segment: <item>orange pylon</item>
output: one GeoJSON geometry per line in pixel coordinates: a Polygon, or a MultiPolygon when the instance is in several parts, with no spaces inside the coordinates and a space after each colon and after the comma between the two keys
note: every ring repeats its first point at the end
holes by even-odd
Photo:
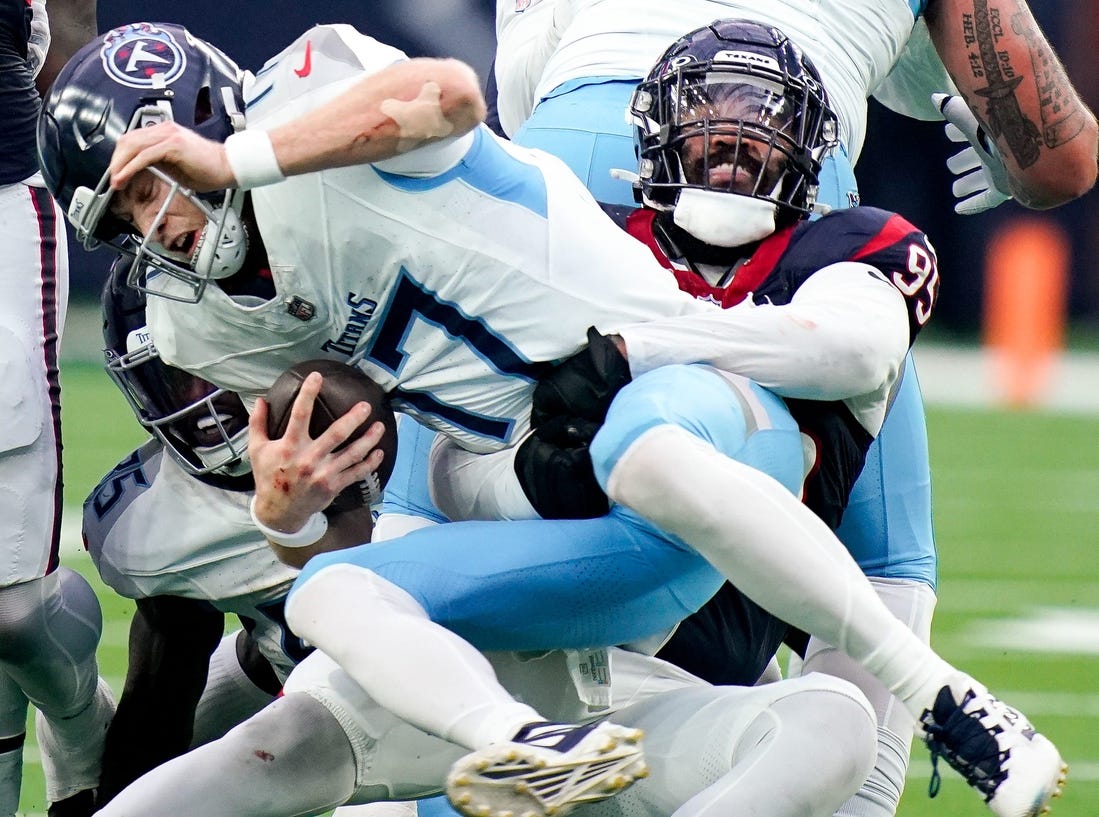
{"type": "Polygon", "coordinates": [[[1008,222],[995,233],[988,244],[985,273],[984,341],[992,356],[994,378],[1002,400],[1014,407],[1034,406],[1049,381],[1051,370],[1063,346],[1071,249],[1069,240],[1063,229],[1052,220],[1037,216],[1026,216],[1008,222]]]}

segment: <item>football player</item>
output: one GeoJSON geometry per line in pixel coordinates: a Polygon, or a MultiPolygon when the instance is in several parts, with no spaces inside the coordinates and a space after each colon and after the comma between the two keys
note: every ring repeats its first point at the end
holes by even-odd
{"type": "Polygon", "coordinates": [[[849,167],[857,161],[866,133],[866,101],[871,94],[900,113],[922,119],[960,118],[981,156],[990,163],[982,188],[955,189],[965,212],[978,212],[1013,195],[1026,207],[1053,208],[1086,193],[1095,183],[1096,124],[1023,0],[996,9],[967,0],[821,2],[811,8],[795,0],[759,5],[741,0],[688,0],[670,8],[657,2],[538,0],[525,3],[497,2],[497,48],[495,74],[502,131],[524,145],[541,147],[564,158],[602,202],[632,206],[635,201],[627,174],[611,177],[609,168],[633,168],[633,135],[622,114],[635,88],[668,43],[687,31],[721,18],[740,18],[778,27],[801,45],[820,72],[838,118],[840,147],[822,171],[821,202],[837,207],[858,191],[849,167]],[[930,98],[932,92],[957,91],[971,107],[971,113],[930,98]],[[1000,17],[1013,20],[1010,28],[995,23],[1000,17]]]}
{"type": "MultiPolygon", "coordinates": [[[[554,496],[513,476],[511,450],[526,430],[536,365],[574,353],[590,327],[623,332],[634,374],[595,440],[596,473],[617,504],[609,515],[583,523],[518,523],[497,535],[525,541],[538,536],[560,568],[518,570],[522,588],[439,580],[439,555],[420,533],[337,560],[314,559],[286,608],[293,629],[332,654],[384,707],[476,751],[458,771],[488,764],[489,778],[532,785],[538,764],[576,765],[596,775],[598,796],[607,796],[631,780],[628,730],[578,728],[556,753],[529,740],[543,719],[483,676],[464,685],[454,679],[487,668],[430,618],[472,635],[482,646],[539,647],[543,638],[581,647],[651,634],[701,605],[727,576],[774,614],[845,649],[886,682],[933,735],[942,755],[964,770],[977,761],[960,742],[958,726],[996,720],[982,750],[1011,748],[1014,768],[1000,768],[994,809],[1047,800],[1058,787],[1061,758],[1016,714],[997,707],[982,686],[946,664],[891,615],[825,525],[795,499],[802,479],[802,434],[784,404],[749,380],[698,366],[647,368],[679,355],[760,376],[744,358],[745,335],[811,332],[813,397],[836,404],[818,416],[842,451],[835,464],[844,491],[879,426],[908,345],[930,312],[938,273],[921,233],[898,217],[874,212],[853,217],[880,268],[825,256],[768,293],[778,306],[715,310],[675,289],[638,247],[615,234],[585,191],[554,159],[505,145],[474,125],[484,109],[467,74],[450,62],[407,61],[341,27],[314,28],[267,65],[247,92],[249,119],[225,57],[165,26],[139,24],[117,30],[68,65],[40,122],[42,162],[82,236],[110,240],[128,229],[141,235],[133,269],[158,268],[149,279],[151,328],[166,357],[215,382],[255,394],[288,363],[322,354],[350,357],[393,393],[398,405],[449,435],[450,478],[474,478],[477,500],[529,514],[554,496]],[[648,557],[642,573],[581,571],[568,558],[585,545],[582,566],[616,563],[623,544],[641,547],[648,557]],[[408,695],[409,679],[422,679],[439,654],[457,657],[446,689],[408,695]],[[138,47],[160,58],[144,76],[126,72],[138,47]],[[492,605],[521,600],[538,615],[498,617],[492,605]],[[662,349],[687,323],[696,334],[694,347],[662,349]],[[697,501],[735,484],[741,503],[697,501]],[[668,464],[690,458],[689,479],[645,460],[668,464]],[[532,320],[532,306],[554,316],[548,331],[532,320]],[[352,42],[361,49],[360,69],[348,76],[352,42]],[[393,567],[420,549],[414,574],[393,567]],[[601,605],[561,604],[565,592],[601,605]],[[792,318],[804,307],[818,317],[816,324],[792,318]],[[349,614],[361,627],[350,640],[344,627],[349,614]],[[216,191],[208,201],[179,186],[216,191]],[[857,318],[835,319],[854,300],[857,318]],[[361,67],[387,65],[364,81],[361,67]],[[112,130],[125,131],[109,156],[112,130]],[[491,470],[512,480],[481,480],[491,470]],[[363,258],[380,259],[364,274],[363,258]],[[511,766],[512,751],[529,762],[511,766]]],[[[813,71],[795,49],[782,55],[771,101],[755,110],[780,121],[754,123],[742,158],[751,189],[740,241],[766,239],[769,207],[774,238],[787,238],[811,208],[820,158],[835,141],[835,124],[813,71]]],[[[256,520],[277,544],[311,545],[313,508],[291,501],[293,492],[260,495],[279,459],[332,455],[291,450],[295,435],[267,441],[259,402],[249,432],[257,483],[256,520]]],[[[446,531],[448,542],[465,533],[472,542],[449,550],[489,574],[516,550],[486,545],[487,528],[474,524],[446,531]]],[[[704,223],[716,199],[701,194],[686,211],[704,223]]],[[[320,383],[310,377],[299,397],[308,405],[320,383]]],[[[367,464],[349,466],[341,480],[359,481],[367,464]]],[[[758,360],[789,360],[772,346],[758,360]]]]}
{"type": "Polygon", "coordinates": [[[61,216],[44,186],[36,164],[34,124],[42,103],[35,86],[46,87],[62,63],[95,34],[95,3],[91,0],[50,0],[55,32],[51,30],[44,0],[5,0],[0,6],[0,87],[4,124],[0,132],[0,274],[5,294],[0,310],[0,335],[3,339],[5,400],[0,422],[1,545],[0,550],[0,816],[13,816],[19,807],[28,706],[33,704],[50,816],[89,814],[104,731],[114,708],[110,688],[99,678],[95,652],[103,626],[100,606],[88,581],[59,562],[62,504],[60,383],[58,377],[58,357],[67,306],[68,266],[66,235],[61,216]]]}
{"type": "MultiPolygon", "coordinates": [[[[291,668],[308,650],[283,625],[282,598],[295,571],[279,563],[250,525],[247,506],[251,482],[243,447],[244,409],[238,398],[160,362],[144,322],[144,296],[123,283],[128,266],[117,265],[103,297],[107,368],[154,439],[128,457],[98,485],[85,504],[85,540],[107,584],[137,602],[126,687],[109,733],[99,796],[100,814],[313,814],[342,803],[337,815],[380,815],[381,797],[433,793],[461,748],[410,729],[382,711],[321,654],[312,655],[300,672],[291,668]],[[219,641],[225,612],[239,615],[248,627],[219,641]],[[275,706],[249,718],[269,702],[289,672],[288,692],[275,706]],[[213,744],[181,756],[188,744],[202,746],[245,720],[245,726],[213,744]],[[136,777],[179,755],[121,792],[136,777]],[[254,763],[258,745],[269,762],[254,763]]],[[[662,661],[614,650],[617,702],[630,722],[647,730],[652,775],[625,800],[595,813],[669,814],[706,789],[705,804],[684,808],[683,814],[773,806],[775,788],[789,793],[786,814],[823,816],[864,777],[870,762],[873,731],[868,705],[854,689],[820,676],[753,690],[713,689],[662,661]],[[677,734],[693,735],[687,757],[677,748],[677,734]],[[830,708],[823,731],[819,711],[830,708]],[[750,763],[754,774],[738,773],[750,763]]],[[[561,701],[548,710],[558,717],[584,717],[589,707],[577,697],[564,654],[492,657],[497,670],[526,700],[561,701]]]]}
{"type": "MultiPolygon", "coordinates": [[[[614,721],[645,729],[649,776],[617,797],[597,803],[598,791],[583,773],[560,782],[576,796],[577,815],[668,817],[698,817],[756,811],[782,817],[825,817],[859,785],[873,763],[875,722],[866,700],[851,684],[820,674],[754,687],[713,687],[662,660],[614,648],[606,653],[616,669],[613,696],[595,712],[587,703],[582,684],[572,681],[573,666],[563,652],[486,655],[504,685],[554,718],[594,723],[613,712],[614,721]]],[[[381,800],[428,797],[437,793],[449,766],[467,750],[409,726],[376,703],[321,651],[315,651],[292,670],[280,698],[220,738],[164,763],[134,782],[97,813],[105,817],[139,814],[160,817],[184,813],[198,817],[287,817],[320,813],[342,804],[377,810],[381,800]]],[[[562,737],[557,727],[547,727],[539,737],[546,746],[562,737]]],[[[441,813],[433,801],[425,812],[441,813]]]]}
{"type": "MultiPolygon", "coordinates": [[[[273,700],[292,667],[310,651],[285,625],[282,604],[297,571],[281,563],[251,524],[248,508],[254,486],[246,454],[248,415],[240,398],[160,361],[146,326],[144,293],[125,285],[129,264],[116,263],[102,293],[106,369],[152,438],[127,456],[103,478],[84,502],[83,538],[103,581],[122,596],[135,600],[126,684],[107,735],[96,801],[101,807],[133,780],[165,760],[219,736],[273,700]],[[235,614],[244,627],[223,638],[225,614],[235,614]]],[[[332,548],[360,542],[371,526],[369,506],[349,501],[350,495],[327,512],[334,522],[324,540],[332,548]],[[340,542],[339,535],[351,527],[354,538],[340,542]]]]}
{"type": "MultiPolygon", "coordinates": [[[[545,149],[566,161],[601,202],[634,208],[636,191],[624,169],[636,166],[634,133],[623,113],[656,56],[681,32],[719,18],[741,17],[777,26],[803,47],[819,71],[838,121],[839,145],[821,164],[817,210],[850,206],[860,201],[852,168],[862,150],[869,94],[900,113],[925,120],[947,115],[957,140],[963,130],[974,143],[948,163],[960,176],[955,185],[958,212],[978,213],[1009,198],[1014,186],[1024,191],[1019,203],[1048,207],[1082,194],[1095,183],[1095,124],[1023,1],[1013,4],[1011,31],[972,24],[1004,10],[952,0],[913,4],[883,0],[835,3],[774,2],[763,5],[732,0],[692,0],[674,5],[607,0],[583,4],[546,0],[521,5],[502,0],[496,4],[498,48],[495,69],[501,125],[519,144],[545,149]],[[961,96],[931,96],[935,92],[963,93],[984,122],[998,121],[1009,107],[987,101],[999,54],[1004,54],[1019,82],[1001,84],[1019,122],[1046,122],[1055,103],[1064,113],[1049,140],[1033,139],[1033,161],[1002,161],[999,150],[1018,151],[1001,128],[991,142],[961,96]],[[938,54],[944,54],[963,91],[957,91],[938,54]],[[1055,91],[1051,97],[1036,93],[1040,82],[1055,91]],[[1037,75],[1038,64],[1049,66],[1049,74],[1037,75]]],[[[931,515],[931,484],[923,406],[911,358],[879,437],[871,446],[836,533],[893,611],[926,640],[935,601],[937,558],[931,515]]],[[[902,792],[914,726],[891,695],[844,654],[819,639],[809,639],[806,667],[836,673],[863,686],[881,717],[881,754],[878,768],[848,813],[889,815],[895,812],[902,792]]],[[[726,269],[720,262],[707,283],[691,264],[715,252],[704,242],[671,240],[683,231],[667,213],[653,221],[651,212],[631,218],[630,229],[662,257],[673,256],[683,284],[703,297],[715,297],[710,287],[726,269]]]]}

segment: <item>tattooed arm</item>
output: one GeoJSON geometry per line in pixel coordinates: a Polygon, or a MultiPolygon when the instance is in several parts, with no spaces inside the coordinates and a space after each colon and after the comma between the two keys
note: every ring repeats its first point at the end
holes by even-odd
{"type": "Polygon", "coordinates": [[[975,115],[995,142],[1008,168],[1013,195],[1021,205],[1036,209],[1052,208],[1087,193],[1096,183],[1099,146],[1096,119],[1074,89],[1055,51],[1039,28],[1025,0],[929,0],[926,17],[931,37],[946,67],[975,115]]]}

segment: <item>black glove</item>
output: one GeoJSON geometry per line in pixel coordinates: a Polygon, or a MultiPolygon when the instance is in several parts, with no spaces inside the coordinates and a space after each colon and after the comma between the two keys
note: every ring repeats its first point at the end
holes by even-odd
{"type": "Polygon", "coordinates": [[[555,417],[538,428],[518,448],[514,462],[515,471],[526,496],[543,519],[584,519],[601,517],[609,511],[609,501],[596,480],[588,447],[599,426],[583,419],[568,417],[555,417]]]}
{"type": "Polygon", "coordinates": [[[603,422],[610,404],[617,392],[631,380],[628,362],[611,340],[592,327],[587,331],[588,346],[556,366],[550,373],[541,379],[534,389],[531,422],[536,429],[552,418],[563,416],[599,424],[603,422]]]}

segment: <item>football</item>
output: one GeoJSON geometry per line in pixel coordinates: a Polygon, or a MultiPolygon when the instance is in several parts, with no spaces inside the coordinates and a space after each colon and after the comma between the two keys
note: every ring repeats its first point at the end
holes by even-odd
{"type": "Polygon", "coordinates": [[[323,384],[314,404],[309,429],[310,438],[316,439],[336,420],[358,403],[365,401],[373,408],[368,420],[352,433],[345,445],[360,437],[373,422],[380,421],[385,425],[385,432],[377,447],[384,451],[384,458],[376,474],[379,490],[384,487],[393,469],[397,448],[396,420],[385,391],[360,369],[334,360],[316,359],[295,364],[278,377],[264,396],[268,405],[267,428],[270,439],[278,439],[285,433],[292,407],[302,383],[309,373],[315,371],[323,375],[323,384]]]}

